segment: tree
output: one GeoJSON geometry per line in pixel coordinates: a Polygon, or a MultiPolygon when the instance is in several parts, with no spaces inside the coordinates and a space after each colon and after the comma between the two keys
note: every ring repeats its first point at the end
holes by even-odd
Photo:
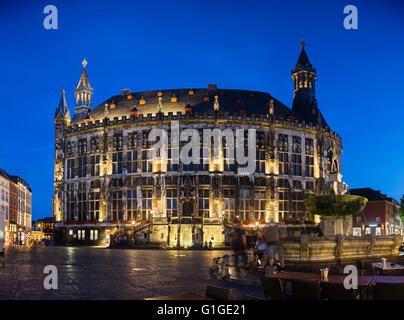
{"type": "Polygon", "coordinates": [[[404,223],[404,194],[401,198],[400,202],[400,206],[398,211],[398,215],[403,225],[404,223]]]}

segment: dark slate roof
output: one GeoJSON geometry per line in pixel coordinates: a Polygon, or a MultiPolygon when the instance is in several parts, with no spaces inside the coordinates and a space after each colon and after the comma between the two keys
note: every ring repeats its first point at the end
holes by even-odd
{"type": "Polygon", "coordinates": [[[10,177],[7,172],[0,168],[0,176],[4,177],[5,179],[10,180],[10,177]]]}
{"type": "MultiPolygon", "coordinates": [[[[162,111],[164,114],[181,112],[185,114],[185,109],[189,104],[192,108],[193,112],[201,113],[206,112],[212,112],[216,94],[218,97],[220,112],[245,112],[249,114],[268,114],[270,100],[273,99],[275,119],[287,119],[303,121],[303,118],[298,115],[281,102],[271,96],[269,93],[245,90],[221,89],[211,86],[206,89],[182,89],[158,90],[130,93],[126,92],[120,95],[116,95],[106,100],[90,112],[91,119],[96,120],[101,120],[105,118],[105,104],[108,104],[108,113],[107,117],[112,118],[125,116],[129,118],[134,107],[138,109],[139,115],[156,114],[158,107],[159,92],[161,93],[162,103],[162,111]],[[145,100],[145,104],[140,103],[141,99],[145,100]],[[172,98],[176,98],[176,102],[172,102],[172,98]],[[191,90],[194,94],[189,94],[191,90]],[[110,107],[114,104],[114,108],[110,107]]],[[[79,120],[75,123],[83,121],[79,120]]]]}
{"type": "Polygon", "coordinates": [[[356,189],[350,189],[349,192],[352,195],[356,195],[364,197],[368,199],[368,201],[384,201],[397,202],[396,200],[381,193],[380,190],[374,190],[370,188],[358,188],[356,189]]]}
{"type": "Polygon", "coordinates": [[[30,192],[32,192],[32,190],[29,185],[25,180],[18,176],[14,175],[10,175],[10,180],[16,184],[18,184],[18,182],[22,183],[23,185],[27,187],[30,192]]]}
{"type": "Polygon", "coordinates": [[[70,113],[69,112],[67,104],[65,97],[65,93],[63,89],[62,92],[60,102],[58,107],[56,110],[55,115],[55,119],[61,119],[65,118],[66,114],[70,113]]]}
{"type": "Polygon", "coordinates": [[[298,61],[296,65],[296,68],[302,66],[306,66],[311,68],[312,66],[309,60],[305,50],[303,47],[299,57],[298,61]]]}

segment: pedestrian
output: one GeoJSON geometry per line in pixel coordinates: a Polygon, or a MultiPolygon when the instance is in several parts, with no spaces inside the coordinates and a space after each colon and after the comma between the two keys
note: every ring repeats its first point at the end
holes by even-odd
{"type": "Polygon", "coordinates": [[[208,249],[208,244],[206,240],[205,242],[204,249],[208,249]]]}
{"type": "Polygon", "coordinates": [[[213,246],[213,244],[211,240],[209,243],[209,249],[212,250],[213,246]]]}
{"type": "Polygon", "coordinates": [[[237,223],[235,227],[234,228],[231,239],[231,242],[234,253],[234,263],[236,270],[237,274],[238,273],[240,272],[240,268],[239,261],[240,256],[243,256],[244,260],[244,266],[248,265],[247,264],[246,245],[247,247],[246,237],[245,233],[241,225],[241,223],[237,223]]]}
{"type": "Polygon", "coordinates": [[[273,223],[266,230],[264,234],[264,238],[266,242],[267,246],[264,253],[262,263],[265,269],[265,274],[268,275],[274,273],[274,262],[278,263],[277,264],[277,268],[280,272],[284,268],[285,264],[283,247],[282,245],[282,241],[285,237],[285,236],[277,224],[273,223]]]}

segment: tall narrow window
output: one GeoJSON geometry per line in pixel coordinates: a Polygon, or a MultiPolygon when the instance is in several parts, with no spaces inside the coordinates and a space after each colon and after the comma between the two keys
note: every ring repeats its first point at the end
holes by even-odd
{"type": "Polygon", "coordinates": [[[116,221],[118,220],[122,221],[123,220],[122,201],[122,191],[120,190],[113,190],[111,200],[112,198],[112,220],[116,221]]]}
{"type": "Polygon", "coordinates": [[[122,152],[116,152],[112,153],[112,173],[115,174],[122,174],[122,152]]]}
{"type": "Polygon", "coordinates": [[[201,144],[200,150],[200,154],[198,166],[198,171],[209,171],[209,165],[210,161],[209,157],[208,150],[207,146],[203,144],[203,141],[201,144]]]}
{"type": "Polygon", "coordinates": [[[167,165],[167,171],[171,172],[175,172],[178,171],[178,163],[174,163],[174,161],[173,157],[176,152],[178,155],[178,148],[172,148],[169,144],[168,148],[167,165]]]}
{"type": "Polygon", "coordinates": [[[152,172],[152,160],[148,158],[148,156],[150,149],[143,149],[142,152],[142,172],[144,173],[148,172],[152,172]]]}
{"type": "Polygon", "coordinates": [[[241,189],[239,195],[239,209],[240,219],[243,220],[248,220],[249,216],[249,190],[245,189],[241,189]]]}
{"type": "Polygon", "coordinates": [[[235,218],[235,193],[234,189],[227,189],[227,188],[223,190],[224,210],[224,218],[228,219],[229,220],[234,220],[235,218]]]}
{"type": "Polygon", "coordinates": [[[127,209],[128,219],[132,220],[136,220],[140,218],[140,217],[137,216],[137,206],[138,208],[137,199],[138,199],[137,190],[135,189],[131,189],[127,191],[127,209]]]}
{"type": "Polygon", "coordinates": [[[234,151],[234,147],[232,147],[229,145],[225,144],[223,148],[224,169],[224,172],[234,172],[234,151]]]}
{"type": "Polygon", "coordinates": [[[198,191],[198,213],[199,217],[208,218],[210,217],[209,212],[209,188],[199,188],[198,191]]]}
{"type": "Polygon", "coordinates": [[[286,135],[280,134],[279,137],[278,155],[279,161],[279,174],[282,175],[288,175],[289,173],[289,166],[288,145],[288,136],[286,135]]]}
{"type": "Polygon", "coordinates": [[[87,175],[87,158],[84,156],[78,158],[78,176],[79,178],[86,177],[87,175]]]}
{"type": "Polygon", "coordinates": [[[146,188],[142,188],[142,218],[144,219],[151,218],[152,212],[152,189],[146,188]]]}
{"type": "Polygon", "coordinates": [[[307,138],[306,137],[305,144],[305,173],[306,177],[314,177],[314,150],[313,139],[307,138]]]}
{"type": "Polygon", "coordinates": [[[265,173],[265,151],[262,146],[257,146],[256,155],[256,167],[255,172],[258,173],[265,173]]]}
{"type": "Polygon", "coordinates": [[[282,221],[289,220],[289,192],[286,190],[282,190],[278,192],[279,196],[279,202],[278,200],[279,206],[279,220],[282,221]]]}
{"type": "Polygon", "coordinates": [[[254,210],[255,218],[257,221],[260,220],[265,220],[265,208],[266,204],[265,195],[265,190],[256,190],[254,196],[254,210]]]}
{"type": "Polygon", "coordinates": [[[176,217],[177,215],[177,189],[168,188],[166,194],[167,214],[168,217],[176,217]]]}
{"type": "Polygon", "coordinates": [[[299,137],[293,136],[292,155],[292,175],[299,176],[303,175],[302,174],[302,165],[301,146],[301,138],[299,137]]]}
{"type": "Polygon", "coordinates": [[[86,191],[84,190],[79,190],[78,193],[78,220],[81,221],[87,220],[87,198],[86,191]]]}
{"type": "Polygon", "coordinates": [[[138,159],[138,155],[137,151],[128,151],[127,154],[127,169],[128,173],[137,173],[138,159]]]}
{"type": "Polygon", "coordinates": [[[66,175],[67,173],[67,179],[73,179],[75,177],[74,172],[74,159],[67,159],[67,170],[66,175]]]}
{"type": "Polygon", "coordinates": [[[91,165],[91,169],[90,172],[91,176],[99,176],[100,174],[100,155],[92,155],[90,158],[91,165]]]}
{"type": "Polygon", "coordinates": [[[94,221],[98,221],[99,219],[100,199],[100,192],[90,191],[89,196],[89,208],[90,220],[94,221]]]}

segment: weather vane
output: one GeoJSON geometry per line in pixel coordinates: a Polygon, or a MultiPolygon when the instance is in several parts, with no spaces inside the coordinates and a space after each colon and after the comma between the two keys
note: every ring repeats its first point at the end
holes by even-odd
{"type": "Polygon", "coordinates": [[[306,44],[305,43],[303,39],[300,45],[303,47],[301,48],[304,48],[306,44]]]}

